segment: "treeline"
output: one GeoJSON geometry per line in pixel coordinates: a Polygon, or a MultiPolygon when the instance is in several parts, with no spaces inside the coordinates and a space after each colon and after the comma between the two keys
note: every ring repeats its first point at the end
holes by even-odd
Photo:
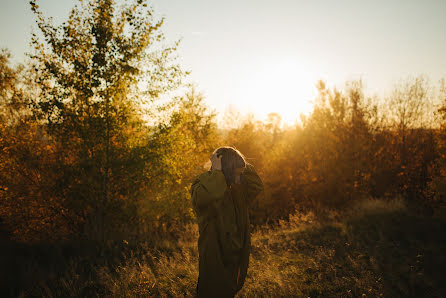
{"type": "Polygon", "coordinates": [[[439,128],[444,110],[439,109],[439,103],[445,104],[445,81],[440,81],[438,88],[433,86],[424,77],[408,78],[395,86],[388,98],[368,98],[364,95],[362,81],[348,82],[343,90],[329,89],[324,82],[317,83],[318,95],[314,103],[314,110],[310,115],[302,118],[301,124],[289,129],[280,129],[280,117],[272,113],[266,124],[248,119],[237,128],[229,131],[226,137],[226,142],[233,144],[248,156],[253,158],[253,163],[259,167],[266,184],[266,190],[253,215],[258,223],[284,218],[295,211],[311,210],[323,213],[331,209],[349,208],[354,201],[370,198],[390,199],[398,197],[422,207],[423,211],[432,213],[435,208],[444,203],[444,127],[439,128]]]}
{"type": "Polygon", "coordinates": [[[57,27],[44,17],[35,1],[30,4],[43,37],[32,36],[33,51],[26,66],[11,67],[9,54],[5,49],[0,55],[0,219],[12,238],[23,241],[67,239],[138,239],[182,233],[186,225],[194,221],[188,189],[193,178],[201,172],[212,151],[220,145],[236,146],[258,170],[265,183],[265,192],[261,194],[252,210],[252,223],[259,224],[284,218],[299,209],[326,210],[348,207],[353,201],[368,197],[391,198],[399,196],[407,200],[420,202],[432,209],[444,202],[445,187],[444,178],[444,127],[440,127],[446,96],[444,80],[436,89],[421,77],[407,80],[397,86],[385,102],[364,96],[361,82],[350,82],[344,90],[330,89],[322,82],[318,83],[319,94],[312,113],[292,128],[281,128],[280,116],[273,114],[263,123],[252,118],[231,120],[232,128],[218,127],[215,113],[207,108],[201,95],[183,82],[187,74],[177,62],[175,54],[177,44],[166,44],[161,30],[163,20],[154,19],[152,9],[143,1],[136,1],[118,9],[112,0],[80,2],[63,24],[57,27]],[[181,87],[188,87],[178,97],[171,94],[181,87]]]}

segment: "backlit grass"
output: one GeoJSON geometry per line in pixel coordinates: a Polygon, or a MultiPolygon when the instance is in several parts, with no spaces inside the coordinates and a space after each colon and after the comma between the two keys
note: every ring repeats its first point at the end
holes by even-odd
{"type": "MultiPolygon", "coordinates": [[[[331,213],[322,218],[310,214],[297,214],[273,227],[263,227],[253,234],[250,266],[245,286],[237,296],[244,297],[270,296],[330,297],[446,297],[446,219],[440,216],[430,217],[418,215],[416,210],[408,210],[402,202],[367,201],[356,206],[346,213],[331,213]]],[[[9,272],[2,272],[10,280],[2,285],[2,294],[13,296],[79,297],[86,296],[134,297],[141,296],[194,296],[198,272],[198,258],[196,244],[197,231],[192,227],[181,239],[164,241],[157,244],[125,243],[110,243],[104,248],[85,250],[71,246],[61,247],[23,247],[6,252],[14,255],[16,262],[8,261],[9,272]]]]}

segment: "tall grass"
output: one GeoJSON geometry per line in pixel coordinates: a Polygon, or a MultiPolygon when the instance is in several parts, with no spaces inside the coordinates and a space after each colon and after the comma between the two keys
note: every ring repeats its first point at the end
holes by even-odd
{"type": "MultiPolygon", "coordinates": [[[[400,201],[370,200],[359,203],[346,212],[330,212],[323,218],[312,213],[291,215],[289,221],[283,221],[273,227],[263,227],[253,233],[250,265],[246,282],[238,297],[278,297],[282,296],[313,297],[446,297],[446,217],[428,217],[418,214],[417,210],[409,209],[400,201]]],[[[87,297],[103,296],[112,297],[167,296],[194,296],[198,270],[198,254],[196,244],[197,232],[195,227],[188,227],[181,239],[159,241],[156,245],[145,243],[110,242],[104,247],[97,247],[91,244],[83,244],[52,247],[12,247],[8,253],[13,255],[16,261],[8,264],[9,281],[3,284],[2,296],[87,297]]]]}

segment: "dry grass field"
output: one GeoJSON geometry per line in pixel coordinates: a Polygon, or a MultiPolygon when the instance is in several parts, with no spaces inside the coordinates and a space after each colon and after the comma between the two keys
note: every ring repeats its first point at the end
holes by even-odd
{"type": "MultiPolygon", "coordinates": [[[[446,297],[446,218],[440,215],[428,216],[419,215],[416,209],[408,208],[400,201],[387,202],[375,200],[360,203],[346,213],[333,212],[318,217],[312,214],[296,214],[274,226],[263,226],[253,233],[251,260],[247,280],[238,297],[446,297]]],[[[168,239],[145,243],[109,242],[105,249],[90,243],[74,243],[28,246],[10,243],[2,246],[2,285],[1,296],[42,297],[118,297],[161,296],[168,297],[193,296],[198,273],[196,241],[197,231],[193,226],[188,228],[180,239],[168,239]]]]}

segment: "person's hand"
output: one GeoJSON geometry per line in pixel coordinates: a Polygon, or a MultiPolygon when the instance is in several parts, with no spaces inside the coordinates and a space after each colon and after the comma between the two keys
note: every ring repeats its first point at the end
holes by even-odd
{"type": "Polygon", "coordinates": [[[211,170],[212,169],[221,170],[221,161],[222,155],[219,155],[218,158],[216,153],[215,153],[211,156],[210,160],[212,164],[211,170]]]}

